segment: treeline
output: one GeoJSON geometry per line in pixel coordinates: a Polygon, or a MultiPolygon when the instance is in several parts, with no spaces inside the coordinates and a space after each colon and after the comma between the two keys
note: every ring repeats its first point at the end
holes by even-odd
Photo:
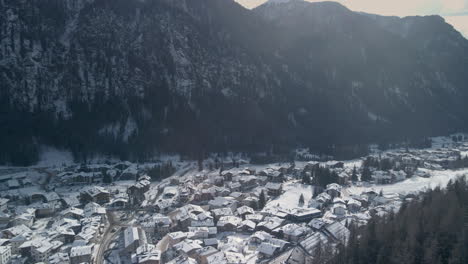
{"type": "Polygon", "coordinates": [[[391,213],[384,217],[373,215],[367,225],[362,227],[350,226],[351,232],[348,245],[339,249],[337,255],[328,262],[332,264],[367,264],[371,263],[382,264],[398,264],[402,263],[411,264],[468,264],[468,185],[464,179],[459,179],[454,182],[450,182],[446,190],[437,188],[426,193],[421,197],[403,204],[399,212],[395,214],[391,213]]]}
{"type": "Polygon", "coordinates": [[[316,165],[305,168],[302,172],[302,183],[305,184],[319,186],[325,188],[327,184],[334,183],[340,183],[340,178],[336,172],[327,167],[323,167],[318,164],[316,164],[316,165]]]}

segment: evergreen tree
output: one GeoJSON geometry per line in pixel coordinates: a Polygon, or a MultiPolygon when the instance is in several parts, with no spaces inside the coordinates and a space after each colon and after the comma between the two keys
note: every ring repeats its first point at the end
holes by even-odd
{"type": "Polygon", "coordinates": [[[358,181],[357,170],[355,165],[353,168],[353,169],[351,177],[351,180],[355,182],[358,181]]]}
{"type": "Polygon", "coordinates": [[[299,205],[301,206],[305,204],[303,203],[305,203],[303,194],[301,194],[299,198],[299,205]]]}
{"type": "Polygon", "coordinates": [[[367,181],[368,182],[372,180],[372,174],[369,167],[368,166],[364,166],[361,176],[361,180],[363,181],[367,181]]]}
{"type": "Polygon", "coordinates": [[[103,180],[103,182],[108,184],[111,183],[112,183],[112,176],[107,173],[104,173],[103,180]]]}
{"type": "Polygon", "coordinates": [[[266,197],[264,191],[262,190],[259,196],[258,207],[260,210],[264,208],[266,204],[266,197]]]}

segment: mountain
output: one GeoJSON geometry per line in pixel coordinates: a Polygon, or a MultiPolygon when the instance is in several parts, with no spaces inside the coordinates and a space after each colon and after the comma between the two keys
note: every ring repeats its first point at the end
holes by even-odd
{"type": "Polygon", "coordinates": [[[0,0],[0,128],[1,162],[33,163],[39,145],[47,144],[71,149],[77,158],[84,158],[94,152],[118,155],[123,158],[145,159],[156,151],[175,152],[197,156],[209,152],[241,151],[246,152],[272,151],[283,152],[299,145],[322,149],[332,145],[365,143],[441,133],[466,128],[468,117],[464,107],[468,94],[468,78],[464,72],[468,62],[468,41],[439,17],[410,17],[401,19],[353,12],[336,3],[309,3],[301,1],[274,1],[250,11],[230,0],[0,0]]]}

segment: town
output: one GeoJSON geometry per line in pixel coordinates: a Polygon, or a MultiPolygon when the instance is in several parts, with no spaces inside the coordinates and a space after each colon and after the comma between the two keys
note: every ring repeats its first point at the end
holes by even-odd
{"type": "Polygon", "coordinates": [[[332,252],[335,247],[346,243],[350,234],[349,225],[365,225],[372,215],[384,215],[398,210],[404,202],[415,198],[419,192],[438,186],[443,187],[449,181],[468,173],[468,140],[466,134],[450,137],[432,138],[432,148],[418,149],[401,148],[383,151],[374,151],[368,156],[348,161],[317,161],[304,150],[297,152],[302,157],[296,161],[259,165],[240,158],[211,158],[199,162],[170,159],[146,163],[116,162],[26,167],[0,167],[0,264],[33,263],[114,263],[170,264],[209,263],[285,263],[304,264],[313,263],[318,253],[332,252]]]}

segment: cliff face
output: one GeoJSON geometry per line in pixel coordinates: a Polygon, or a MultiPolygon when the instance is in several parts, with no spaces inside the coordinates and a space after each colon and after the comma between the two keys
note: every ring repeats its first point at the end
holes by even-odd
{"type": "Polygon", "coordinates": [[[247,10],[230,0],[144,0],[0,0],[0,121],[4,129],[0,134],[7,153],[22,155],[42,143],[68,147],[79,155],[94,151],[143,157],[156,150],[192,153],[211,151],[257,151],[300,144],[319,145],[362,142],[393,136],[441,132],[464,127],[467,119],[463,103],[467,100],[466,74],[468,42],[439,17],[390,18],[352,12],[339,5],[331,3],[314,4],[297,1],[266,4],[254,10],[247,10]]]}

